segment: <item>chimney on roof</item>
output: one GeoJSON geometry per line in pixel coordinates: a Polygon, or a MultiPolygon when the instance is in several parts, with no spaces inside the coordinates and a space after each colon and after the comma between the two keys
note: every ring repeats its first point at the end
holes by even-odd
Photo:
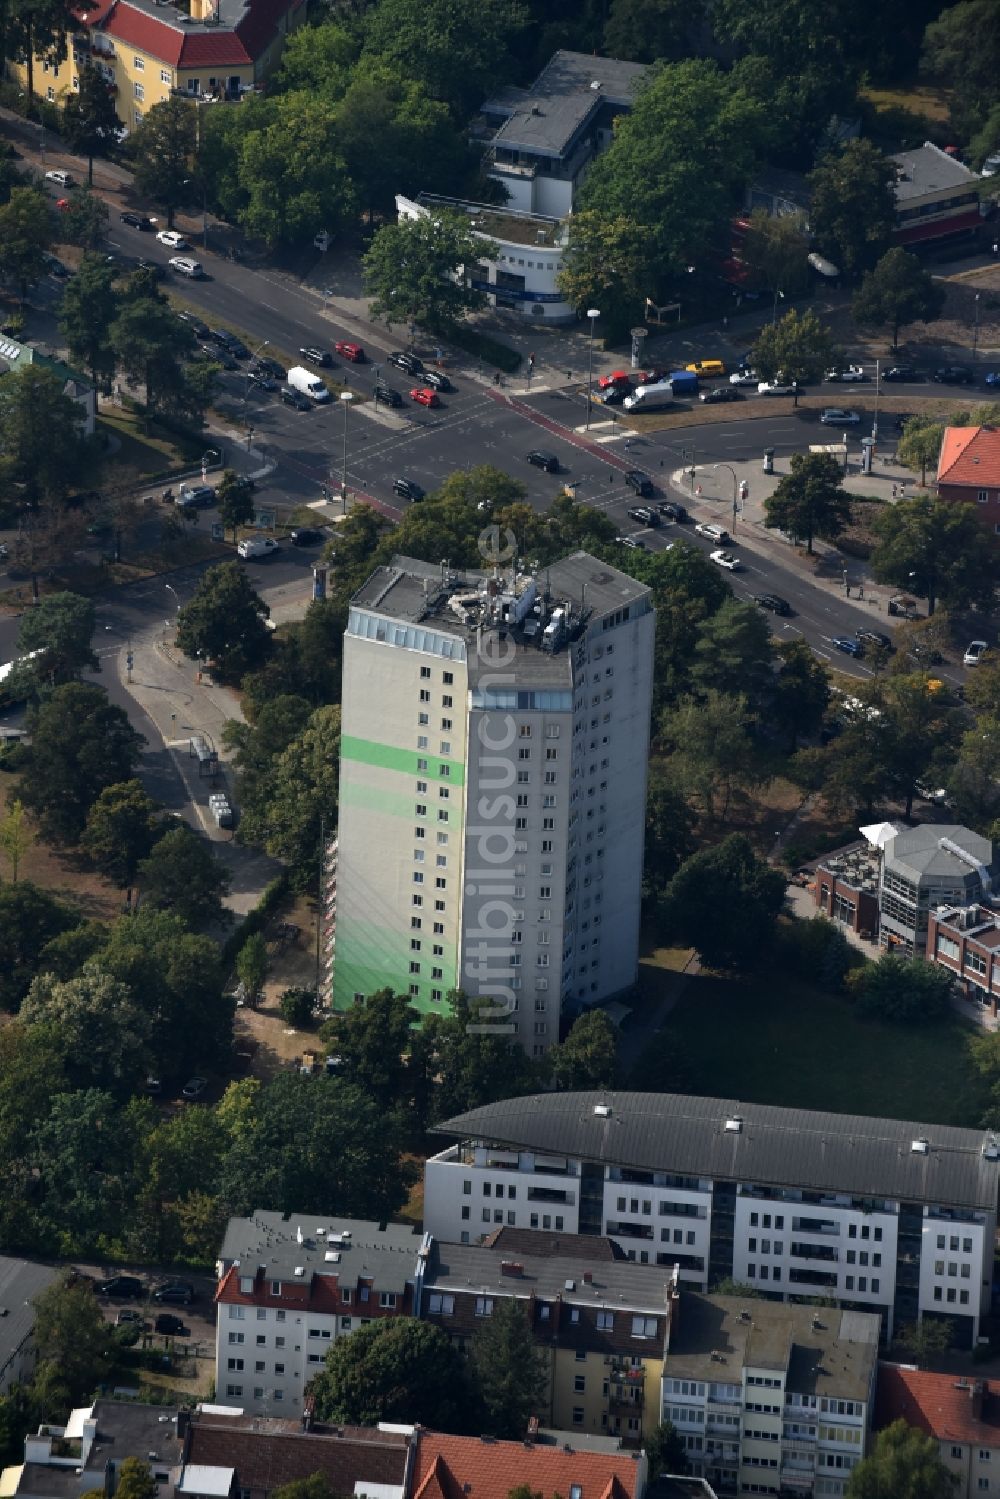
{"type": "Polygon", "coordinates": [[[522,1263],[508,1260],[501,1260],[501,1275],[512,1277],[521,1277],[524,1271],[524,1267],[522,1263]]]}
{"type": "Polygon", "coordinates": [[[588,1269],[583,1271],[583,1280],[585,1284],[592,1284],[593,1280],[593,1271],[588,1269]]]}
{"type": "Polygon", "coordinates": [[[982,1419],[985,1390],[985,1383],[981,1380],[975,1380],[971,1387],[970,1394],[973,1419],[978,1421],[982,1419]]]}

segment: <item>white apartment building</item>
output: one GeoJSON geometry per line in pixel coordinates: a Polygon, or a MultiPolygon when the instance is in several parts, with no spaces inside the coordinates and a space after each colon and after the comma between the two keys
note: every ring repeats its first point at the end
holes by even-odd
{"type": "Polygon", "coordinates": [[[413,1314],[414,1288],[422,1274],[421,1235],[410,1227],[353,1220],[285,1216],[276,1212],[257,1210],[250,1217],[230,1219],[217,1264],[216,1389],[218,1400],[250,1414],[295,1418],[301,1414],[304,1387],[321,1368],[331,1343],[377,1317],[413,1314]]]}
{"type": "Polygon", "coordinates": [[[344,643],[340,799],[332,1001],[339,1010],[386,986],[408,995],[419,1013],[441,1013],[453,988],[495,1001],[480,1018],[539,1055],[558,1039],[561,1009],[591,1005],[628,988],[636,978],[655,617],[647,587],[581,551],[554,564],[537,577],[508,562],[489,571],[455,571],[400,557],[375,571],[352,600],[344,643]]]}
{"type": "Polygon", "coordinates": [[[975,1344],[982,1315],[989,1310],[1000,1166],[1000,1148],[992,1133],[677,1095],[598,1093],[542,1094],[484,1106],[437,1126],[436,1132],[459,1140],[428,1160],[425,1169],[425,1229],[439,1239],[473,1243],[499,1225],[611,1236],[642,1264],[679,1265],[682,1282],[705,1291],[727,1277],[752,1285],[772,1300],[791,1301],[827,1296],[846,1309],[882,1314],[885,1329],[929,1315],[952,1318],[957,1343],[975,1344]]]}
{"type": "Polygon", "coordinates": [[[721,1493],[842,1496],[854,1466],[866,1455],[873,1413],[880,1321],[876,1315],[825,1308],[815,1309],[732,1296],[677,1295],[671,1297],[662,1381],[661,1420],[673,1423],[684,1442],[691,1469],[721,1493]]]}

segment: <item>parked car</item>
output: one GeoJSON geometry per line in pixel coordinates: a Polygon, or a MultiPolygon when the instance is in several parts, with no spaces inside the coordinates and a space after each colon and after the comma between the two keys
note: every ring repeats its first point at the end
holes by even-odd
{"type": "Polygon", "coordinates": [[[528,463],[541,468],[548,473],[558,473],[561,467],[560,461],[556,455],[547,450],[540,450],[536,449],[528,452],[525,459],[528,463]]]}
{"type": "MultiPolygon", "coordinates": [[[[193,1100],[198,1098],[203,1094],[207,1087],[207,1078],[196,1076],[189,1079],[182,1089],[182,1097],[187,1100],[193,1100]]],[[[241,542],[240,547],[246,544],[241,542]]]]}
{"type": "Polygon", "coordinates": [[[136,1277],[123,1274],[119,1274],[97,1284],[97,1294],[119,1299],[133,1299],[143,1295],[143,1283],[136,1277]]]}
{"type": "Polygon", "coordinates": [[[598,382],[598,388],[603,391],[615,386],[624,386],[626,390],[631,389],[631,378],[628,372],[621,370],[617,370],[599,377],[598,382]]]}
{"type": "Polygon", "coordinates": [[[415,481],[405,477],[398,477],[393,480],[392,488],[395,494],[412,502],[418,502],[424,499],[425,491],[422,486],[415,481]]]}
{"type": "Polygon", "coordinates": [[[726,570],[733,571],[741,570],[742,565],[738,556],[727,550],[717,549],[710,553],[710,560],[726,570]]]}
{"type": "Polygon", "coordinates": [[[623,535],[617,535],[615,539],[617,543],[633,550],[646,550],[645,544],[639,537],[623,535]]]}
{"type": "Polygon", "coordinates": [[[444,372],[433,370],[423,370],[421,377],[428,386],[440,392],[447,392],[453,389],[450,379],[444,372]]]}
{"type": "Polygon", "coordinates": [[[205,275],[203,267],[200,262],[190,257],[178,255],[170,258],[168,263],[175,272],[191,279],[202,279],[205,275]]]}
{"type": "Polygon", "coordinates": [[[299,349],[300,357],[309,362],[321,367],[330,367],[334,365],[333,357],[329,352],[316,346],[308,346],[299,349]]]}
{"type": "Polygon", "coordinates": [[[831,642],[834,648],[853,657],[861,657],[864,653],[864,648],[861,642],[853,637],[834,637],[831,642]]]}
{"type": "Polygon", "coordinates": [[[625,472],[624,478],[626,483],[635,493],[644,498],[652,496],[655,492],[654,485],[652,479],[642,471],[637,469],[632,469],[625,472]]]}
{"type": "Polygon", "coordinates": [[[922,378],[915,367],[903,365],[895,365],[881,373],[882,381],[912,383],[917,382],[922,378]]]}
{"type": "Polygon", "coordinates": [[[831,408],[823,408],[820,414],[819,420],[821,424],[838,426],[858,424],[861,420],[860,415],[857,411],[841,408],[831,408]]]}
{"type": "Polygon", "coordinates": [[[415,387],[409,391],[411,400],[428,408],[434,408],[440,406],[440,401],[436,391],[428,387],[415,387]]]}
{"type": "Polygon", "coordinates": [[[970,667],[978,666],[989,649],[987,642],[982,640],[973,640],[969,645],[963,655],[963,665],[970,667]]]}
{"type": "Polygon", "coordinates": [[[365,362],[366,355],[362,346],[349,341],[340,340],[335,342],[335,351],[342,357],[352,362],[359,363],[365,362]]]}
{"type": "Polygon", "coordinates": [[[191,357],[200,362],[215,363],[228,372],[239,370],[239,364],[222,345],[209,342],[201,344],[191,357]]]}
{"type": "Polygon", "coordinates": [[[280,388],[279,381],[270,374],[266,372],[251,370],[248,375],[248,384],[254,388],[272,394],[280,388]]]}
{"type": "Polygon", "coordinates": [[[374,388],[374,395],[377,402],[381,400],[394,409],[402,405],[402,398],[398,391],[393,388],[378,382],[374,388]]]}
{"type": "Polygon", "coordinates": [[[284,380],[287,374],[285,367],[276,360],[267,356],[256,355],[251,360],[250,368],[256,373],[267,374],[279,380],[284,380]]]}
{"type": "Polygon", "coordinates": [[[954,385],[971,383],[974,378],[972,372],[966,366],[953,366],[940,367],[934,373],[932,378],[935,382],[954,385]]]}
{"type": "Polygon", "coordinates": [[[666,501],[658,504],[657,509],[660,514],[679,523],[685,522],[690,518],[686,509],[680,502],[666,501]]]}
{"type": "Polygon", "coordinates": [[[790,604],[782,597],[772,593],[753,594],[753,600],[758,606],[781,616],[789,616],[792,612],[790,604]]]}
{"type": "Polygon", "coordinates": [[[783,396],[792,395],[796,393],[797,386],[795,382],[786,382],[779,379],[774,380],[758,382],[757,391],[758,395],[783,396]]]}
{"type": "Polygon", "coordinates": [[[863,627],[856,631],[856,638],[865,646],[870,646],[892,652],[894,648],[891,637],[880,631],[871,628],[863,627]]]}
{"type": "Polygon", "coordinates": [[[658,528],[661,524],[660,519],[656,511],[649,507],[636,506],[628,508],[627,512],[628,516],[639,524],[647,527],[658,528]]]}
{"type": "Polygon", "coordinates": [[[44,176],[46,181],[50,181],[61,187],[69,187],[74,186],[73,179],[68,171],[60,169],[53,169],[45,172],[44,176]]]}
{"type": "Polygon", "coordinates": [[[721,545],[729,544],[732,540],[726,529],[714,523],[702,522],[695,525],[695,532],[721,545]]]}
{"type": "Polygon", "coordinates": [[[985,384],[992,387],[1000,385],[1000,371],[990,371],[985,376],[985,384]]]}
{"type": "Polygon", "coordinates": [[[68,279],[71,274],[70,270],[59,260],[57,256],[45,250],[42,254],[42,259],[48,274],[59,279],[68,279]]]}
{"type": "Polygon", "coordinates": [[[718,378],[726,375],[726,367],[723,360],[716,358],[696,361],[685,366],[686,371],[693,373],[700,378],[718,378]]]}
{"type": "Polygon", "coordinates": [[[304,393],[292,387],[286,386],[281,389],[281,399],[283,403],[292,407],[299,412],[313,410],[313,404],[304,393]]]}
{"type": "Polygon", "coordinates": [[[733,402],[743,399],[742,392],[736,385],[731,384],[727,386],[715,387],[708,391],[702,391],[699,395],[699,400],[704,403],[711,404],[733,402]]]}
{"type": "Polygon", "coordinates": [[[293,546],[304,547],[318,545],[327,540],[324,532],[317,528],[301,527],[292,530],[289,534],[289,540],[293,546]]]}
{"type": "Polygon", "coordinates": [[[222,345],[237,359],[244,360],[250,358],[250,351],[240,338],[224,329],[219,328],[210,330],[210,335],[213,340],[222,345]]]}
{"type": "Polygon", "coordinates": [[[865,381],[869,378],[860,364],[853,363],[841,368],[834,368],[827,371],[825,375],[825,381],[832,382],[848,383],[865,381]]]}
{"type": "Polygon", "coordinates": [[[195,486],[183,486],[180,490],[175,502],[178,507],[185,509],[201,509],[208,508],[215,503],[216,497],[214,488],[208,485],[199,485],[195,486]]]}
{"type": "Polygon", "coordinates": [[[154,1329],[157,1334],[168,1336],[176,1336],[185,1337],[190,1336],[190,1329],[186,1326],[181,1318],[173,1314],[161,1313],[155,1318],[154,1329]]]}
{"type": "Polygon", "coordinates": [[[171,1280],[164,1283],[154,1290],[152,1299],[162,1304],[178,1304],[189,1305],[197,1299],[197,1293],[193,1283],[179,1280],[171,1280]]]}
{"type": "Polygon", "coordinates": [[[387,356],[387,362],[407,373],[415,376],[420,374],[423,370],[423,365],[419,357],[409,352],[401,351],[394,351],[387,356]]]}
{"type": "Polygon", "coordinates": [[[137,1324],[143,1328],[145,1324],[141,1313],[134,1309],[126,1308],[119,1310],[114,1321],[116,1326],[122,1326],[132,1324],[137,1324]]]}
{"type": "Polygon", "coordinates": [[[596,397],[603,406],[622,406],[629,397],[630,387],[626,385],[612,385],[600,392],[596,397]]]}
{"type": "Polygon", "coordinates": [[[259,561],[271,556],[280,549],[278,542],[271,537],[246,537],[237,544],[237,552],[240,558],[245,560],[259,561]]]}
{"type": "Polygon", "coordinates": [[[120,214],[120,222],[142,231],[152,231],[155,222],[147,215],[127,209],[120,214]]]}
{"type": "Polygon", "coordinates": [[[197,339],[208,340],[211,336],[211,330],[199,315],[190,311],[178,311],[176,316],[189,327],[197,339]]]}
{"type": "Polygon", "coordinates": [[[748,367],[742,367],[731,374],[729,378],[730,384],[736,387],[757,387],[759,381],[756,371],[748,367]]]}
{"type": "Polygon", "coordinates": [[[170,229],[157,231],[156,236],[157,241],[170,248],[177,251],[183,251],[190,248],[189,244],[183,235],[176,231],[170,229]]]}

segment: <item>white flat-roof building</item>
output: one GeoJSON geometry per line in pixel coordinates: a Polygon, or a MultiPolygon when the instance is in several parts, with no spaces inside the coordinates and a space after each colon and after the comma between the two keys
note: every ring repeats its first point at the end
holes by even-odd
{"type": "Polygon", "coordinates": [[[459,1139],[425,1164],[424,1228],[438,1239],[475,1243],[484,1234],[481,1208],[500,1206],[511,1226],[611,1236],[642,1263],[680,1266],[681,1281],[704,1291],[730,1277],[777,1301],[830,1298],[844,1309],[881,1313],[887,1330],[929,1315],[952,1318],[959,1342],[974,1344],[990,1300],[1000,1163],[1000,1145],[990,1132],[677,1095],[597,1093],[540,1094],[484,1106],[437,1126],[435,1132],[459,1139]]]}
{"type": "Polygon", "coordinates": [[[629,988],[637,972],[644,818],[655,616],[648,587],[581,551],[533,576],[510,559],[490,571],[454,570],[401,557],[375,571],[352,600],[344,646],[336,920],[333,951],[333,1003],[340,1010],[387,986],[407,995],[420,1013],[441,1013],[453,989],[495,1000],[482,1020],[539,1055],[558,1039],[562,1005],[591,1005],[629,988]]]}

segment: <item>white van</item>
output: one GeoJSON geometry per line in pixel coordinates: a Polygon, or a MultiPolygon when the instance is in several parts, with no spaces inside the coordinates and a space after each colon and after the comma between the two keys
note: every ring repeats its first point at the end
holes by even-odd
{"type": "Polygon", "coordinates": [[[293,366],[288,370],[287,377],[288,386],[298,390],[306,395],[316,403],[325,403],[331,401],[330,393],[325,384],[314,372],[300,366],[293,366]]]}
{"type": "Polygon", "coordinates": [[[624,399],[623,408],[627,411],[665,409],[674,404],[673,388],[669,380],[654,384],[638,386],[633,394],[624,399]]]}
{"type": "Polygon", "coordinates": [[[272,538],[247,537],[238,542],[237,550],[239,557],[245,560],[258,560],[271,555],[279,549],[278,543],[272,538]]]}

